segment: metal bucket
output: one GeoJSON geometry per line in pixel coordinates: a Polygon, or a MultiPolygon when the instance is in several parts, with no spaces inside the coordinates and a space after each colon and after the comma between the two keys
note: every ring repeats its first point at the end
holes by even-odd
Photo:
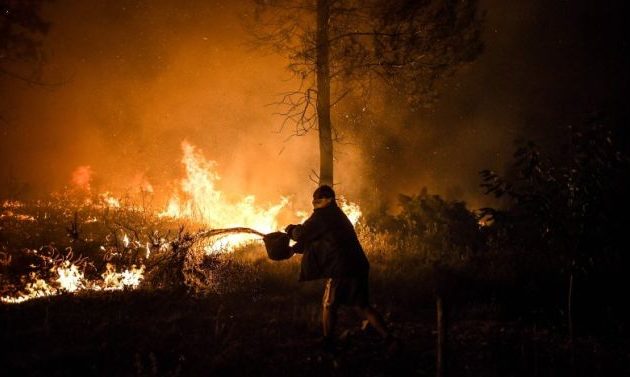
{"type": "Polygon", "coordinates": [[[292,249],[289,245],[290,238],[286,233],[282,232],[273,232],[275,233],[270,233],[263,236],[263,239],[265,246],[269,259],[276,261],[289,259],[294,253],[292,249]]]}

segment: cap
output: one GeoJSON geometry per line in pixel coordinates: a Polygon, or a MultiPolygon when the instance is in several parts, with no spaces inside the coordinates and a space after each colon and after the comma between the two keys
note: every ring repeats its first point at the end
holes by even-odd
{"type": "Polygon", "coordinates": [[[326,185],[322,185],[315,190],[313,194],[313,198],[315,199],[330,198],[334,199],[335,197],[335,193],[333,189],[330,186],[326,185]]]}

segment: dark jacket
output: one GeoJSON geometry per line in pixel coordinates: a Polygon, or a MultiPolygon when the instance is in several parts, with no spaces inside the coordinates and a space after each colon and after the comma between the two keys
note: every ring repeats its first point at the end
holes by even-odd
{"type": "Polygon", "coordinates": [[[359,242],[356,233],[352,224],[335,202],[323,208],[315,209],[312,215],[301,225],[297,225],[291,232],[291,236],[297,242],[292,249],[297,253],[303,253],[301,264],[300,281],[314,280],[323,278],[344,277],[357,277],[367,275],[369,270],[369,263],[359,242]]]}

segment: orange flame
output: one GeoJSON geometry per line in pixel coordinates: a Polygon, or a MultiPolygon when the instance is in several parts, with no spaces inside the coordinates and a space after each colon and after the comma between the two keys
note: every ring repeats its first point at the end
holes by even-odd
{"type": "Polygon", "coordinates": [[[71,180],[74,185],[83,190],[88,191],[90,190],[90,186],[93,172],[91,166],[87,165],[79,166],[73,171],[71,180]]]}
{"type": "Polygon", "coordinates": [[[80,289],[84,288],[84,273],[79,270],[78,266],[69,262],[70,261],[64,261],[62,265],[57,268],[58,277],[57,281],[60,285],[61,289],[68,292],[75,292],[80,289]]]}
{"type": "Polygon", "coordinates": [[[116,272],[115,266],[109,263],[106,266],[106,271],[101,275],[103,279],[102,289],[107,290],[123,290],[126,286],[133,289],[137,288],[144,277],[145,266],[144,265],[139,268],[132,264],[131,269],[126,269],[121,272],[116,272]]]}
{"type": "Polygon", "coordinates": [[[358,204],[348,201],[344,198],[342,196],[339,200],[341,209],[346,215],[352,224],[356,226],[362,216],[362,212],[358,204]]]}
{"type": "Polygon", "coordinates": [[[20,294],[16,296],[8,296],[0,297],[0,301],[6,303],[20,303],[37,298],[57,295],[63,292],[74,293],[87,290],[98,291],[122,290],[126,288],[136,289],[144,278],[145,266],[143,265],[139,267],[132,265],[130,269],[126,269],[121,272],[116,272],[116,267],[108,263],[106,266],[106,271],[101,275],[103,280],[87,280],[82,272],[77,265],[69,261],[65,261],[57,268],[53,270],[58,274],[52,285],[47,282],[34,273],[30,274],[31,282],[27,284],[20,294]]]}
{"type": "MultiPolygon", "coordinates": [[[[186,178],[181,180],[181,190],[186,198],[182,200],[178,194],[173,195],[169,201],[166,210],[159,215],[181,218],[187,218],[201,222],[212,228],[249,227],[264,233],[272,232],[278,229],[276,217],[279,213],[289,202],[288,198],[282,197],[279,203],[265,207],[257,205],[255,195],[249,195],[237,201],[231,201],[220,191],[216,187],[216,183],[220,178],[216,171],[216,162],[204,159],[203,153],[184,140],[182,144],[183,156],[182,161],[186,170],[186,178]]],[[[210,252],[216,252],[223,248],[230,249],[257,236],[245,234],[236,234],[223,237],[220,242],[205,251],[210,252]]]]}
{"type": "MultiPolygon", "coordinates": [[[[216,171],[216,162],[205,159],[201,151],[185,141],[182,144],[183,156],[181,161],[186,168],[186,177],[180,181],[180,192],[174,194],[168,202],[165,210],[157,215],[179,218],[187,218],[204,224],[212,228],[250,227],[263,233],[269,233],[278,230],[277,216],[280,212],[287,209],[289,201],[288,197],[282,197],[278,203],[265,206],[257,205],[255,195],[248,195],[240,199],[234,200],[227,197],[215,187],[220,178],[216,171]]],[[[65,292],[77,292],[86,290],[105,291],[137,288],[144,277],[145,265],[135,266],[118,272],[116,266],[108,263],[101,279],[87,280],[78,266],[69,261],[65,261],[59,266],[50,271],[57,275],[49,283],[36,274],[30,275],[30,281],[18,296],[10,296],[0,297],[0,301],[7,303],[19,303],[35,298],[55,295],[65,292]]],[[[215,240],[205,248],[205,253],[214,253],[231,250],[259,236],[247,234],[231,234],[215,240]]],[[[99,195],[98,203],[93,203],[88,198],[86,203],[102,208],[134,209],[107,191],[99,195]]],[[[23,208],[23,203],[14,201],[4,201],[0,206],[3,210],[0,218],[11,217],[21,221],[36,221],[32,216],[25,214],[14,214],[13,211],[23,208]]],[[[90,166],[79,166],[73,174],[72,183],[85,190],[90,190],[92,170],[90,166]]],[[[355,226],[362,214],[359,206],[340,197],[338,204],[355,226]]],[[[124,248],[142,248],[139,242],[130,240],[129,236],[123,232],[122,243],[124,248]]],[[[142,177],[142,190],[152,193],[153,187],[142,177]]],[[[306,211],[299,211],[295,214],[304,221],[310,214],[306,211]]],[[[145,248],[147,260],[151,254],[151,246],[147,243],[145,248]]],[[[85,223],[99,222],[95,216],[86,218],[85,223]]],[[[168,247],[166,242],[159,248],[168,247]]]]}

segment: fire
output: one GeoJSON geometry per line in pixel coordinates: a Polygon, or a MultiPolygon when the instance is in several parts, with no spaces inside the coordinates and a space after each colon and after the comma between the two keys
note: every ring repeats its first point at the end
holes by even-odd
{"type": "Polygon", "coordinates": [[[5,208],[20,208],[24,206],[24,205],[22,202],[13,200],[6,200],[2,203],[2,207],[5,208]]]}
{"type": "Polygon", "coordinates": [[[108,207],[115,208],[121,208],[121,205],[120,200],[108,192],[105,192],[100,194],[100,198],[103,203],[108,207]]]}
{"type": "Polygon", "coordinates": [[[132,264],[131,269],[124,270],[121,274],[122,276],[122,285],[125,287],[137,288],[143,278],[144,271],[146,266],[141,266],[140,268],[136,268],[136,266],[132,264]]]}
{"type": "MultiPolygon", "coordinates": [[[[189,143],[183,141],[182,145],[183,155],[182,161],[186,170],[186,178],[181,180],[181,190],[185,199],[176,194],[169,200],[166,210],[159,215],[180,218],[187,218],[201,222],[212,228],[250,227],[264,233],[269,233],[278,229],[276,217],[290,201],[284,196],[279,203],[266,207],[258,206],[254,195],[249,195],[239,200],[231,201],[224,194],[215,187],[220,178],[216,171],[216,162],[205,159],[202,153],[189,143]]],[[[225,249],[229,249],[250,240],[255,236],[244,234],[235,234],[221,238],[220,243],[213,244],[206,251],[210,253],[225,249]]]]}
{"type": "Polygon", "coordinates": [[[80,289],[84,288],[84,273],[79,270],[78,266],[69,262],[64,260],[63,265],[57,268],[57,272],[58,276],[57,281],[59,284],[61,289],[67,292],[75,292],[80,289]]]}
{"type": "Polygon", "coordinates": [[[22,294],[16,297],[6,296],[0,298],[0,301],[7,303],[20,303],[36,298],[49,296],[57,294],[57,289],[52,287],[44,280],[38,277],[32,273],[30,277],[33,281],[27,284],[22,294]]]}
{"type": "Polygon", "coordinates": [[[36,220],[33,216],[29,215],[21,214],[16,214],[13,212],[9,210],[5,211],[3,211],[0,215],[0,219],[9,218],[13,217],[15,219],[19,221],[36,221],[36,220]]]}
{"type": "MultiPolygon", "coordinates": [[[[168,202],[166,209],[159,215],[177,218],[187,218],[201,222],[212,228],[248,227],[264,233],[268,233],[278,230],[277,215],[286,208],[290,200],[286,197],[282,197],[278,203],[267,207],[262,207],[256,204],[256,199],[254,195],[249,195],[237,201],[230,201],[222,192],[217,189],[216,184],[221,178],[216,171],[216,162],[204,159],[203,153],[185,140],[182,144],[183,155],[182,162],[186,170],[186,178],[181,180],[181,191],[185,199],[178,194],[174,194],[168,202]]],[[[206,252],[213,253],[232,249],[256,237],[249,234],[232,234],[218,239],[212,244],[206,248],[206,252]]],[[[354,226],[362,214],[358,205],[342,198],[340,201],[342,210],[347,214],[354,226]]],[[[303,219],[309,216],[303,211],[298,211],[297,216],[303,219]]]]}
{"type": "MultiPolygon", "coordinates": [[[[358,204],[348,201],[343,197],[338,197],[338,205],[346,215],[354,227],[356,226],[362,215],[362,212],[358,204]]],[[[296,211],[296,215],[300,220],[300,222],[304,222],[308,219],[310,215],[307,211],[300,210],[296,211]]]]}
{"type": "Polygon", "coordinates": [[[340,206],[342,210],[346,215],[352,224],[356,226],[358,222],[362,215],[362,212],[358,204],[346,200],[342,197],[339,201],[340,202],[340,206]]]}
{"type": "Polygon", "coordinates": [[[19,221],[36,221],[34,217],[27,214],[15,213],[15,210],[19,210],[20,208],[24,207],[24,203],[17,201],[5,200],[0,207],[4,210],[0,214],[0,219],[11,218],[15,219],[19,221]]]}
{"type": "Polygon", "coordinates": [[[123,245],[126,249],[129,246],[130,242],[130,240],[127,234],[124,234],[122,242],[123,242],[123,245]]]}
{"type": "Polygon", "coordinates": [[[65,261],[58,267],[53,269],[57,276],[51,285],[34,273],[30,273],[30,281],[18,296],[5,296],[0,298],[0,301],[7,303],[20,303],[37,298],[57,295],[65,292],[72,293],[89,290],[94,291],[101,291],[122,290],[126,288],[137,289],[144,278],[145,266],[136,267],[134,264],[129,268],[117,273],[115,266],[109,263],[106,266],[106,270],[101,276],[103,280],[86,280],[84,273],[77,265],[69,261],[65,261]]]}
{"type": "MultiPolygon", "coordinates": [[[[181,161],[185,168],[186,176],[180,180],[178,191],[172,195],[163,212],[153,214],[158,217],[171,217],[177,219],[186,219],[203,224],[211,229],[246,227],[254,229],[262,233],[270,233],[279,229],[278,216],[282,211],[288,211],[288,197],[281,197],[278,202],[264,206],[257,203],[255,195],[247,195],[241,198],[229,197],[217,188],[220,177],[216,170],[216,162],[206,159],[200,150],[186,142],[182,143],[183,156],[181,161]]],[[[145,267],[140,259],[140,266],[132,265],[126,269],[107,262],[104,272],[100,274],[100,278],[92,279],[86,278],[83,268],[67,259],[46,268],[42,274],[33,272],[29,274],[24,288],[15,296],[0,297],[0,301],[7,303],[20,303],[34,298],[86,291],[108,291],[138,288],[144,278],[145,267]],[[43,275],[51,277],[47,280],[42,279],[43,275]]],[[[143,246],[137,235],[132,238],[124,231],[120,230],[120,238],[114,235],[113,240],[120,240],[125,252],[140,252],[147,261],[150,257],[152,248],[157,248],[161,252],[167,252],[172,243],[163,238],[156,238],[153,245],[147,242],[143,246]]],[[[214,238],[204,250],[207,254],[230,251],[260,236],[249,234],[230,234],[214,238]]],[[[137,211],[127,200],[122,201],[110,192],[104,192],[96,195],[97,199],[86,198],[84,205],[92,208],[137,211]]],[[[8,218],[18,221],[38,221],[37,219],[26,212],[24,203],[16,201],[5,201],[0,204],[0,219],[8,218]]],[[[72,181],[74,185],[89,191],[92,173],[90,166],[79,166],[73,174],[72,181]]],[[[338,203],[354,226],[363,214],[359,206],[340,197],[338,203]]],[[[108,261],[114,256],[120,257],[124,251],[117,245],[101,246],[100,250],[104,252],[103,258],[108,261]]],[[[143,193],[152,192],[153,188],[143,176],[138,177],[143,193]]],[[[92,213],[83,219],[83,224],[101,223],[106,220],[99,219],[92,213]]],[[[295,214],[301,223],[310,215],[310,211],[297,211],[295,214]]],[[[11,261],[10,257],[3,257],[2,262],[7,264],[11,261]]],[[[44,211],[44,219],[48,218],[48,213],[44,211]]],[[[106,237],[107,242],[114,242],[106,237]]]]}
{"type": "Polygon", "coordinates": [[[130,180],[131,186],[134,190],[134,191],[138,191],[146,193],[152,193],[154,192],[154,188],[153,186],[145,176],[144,174],[140,173],[138,173],[130,180]]]}
{"type": "Polygon", "coordinates": [[[84,166],[79,166],[73,171],[71,180],[73,184],[77,187],[86,191],[90,191],[90,186],[93,172],[91,166],[86,165],[84,166]]]}
{"type": "Polygon", "coordinates": [[[133,289],[137,288],[144,277],[144,272],[145,268],[143,265],[139,268],[132,264],[131,269],[126,269],[121,272],[116,272],[116,267],[109,262],[106,266],[106,271],[101,275],[103,279],[102,289],[107,290],[122,290],[128,287],[133,289]]]}

